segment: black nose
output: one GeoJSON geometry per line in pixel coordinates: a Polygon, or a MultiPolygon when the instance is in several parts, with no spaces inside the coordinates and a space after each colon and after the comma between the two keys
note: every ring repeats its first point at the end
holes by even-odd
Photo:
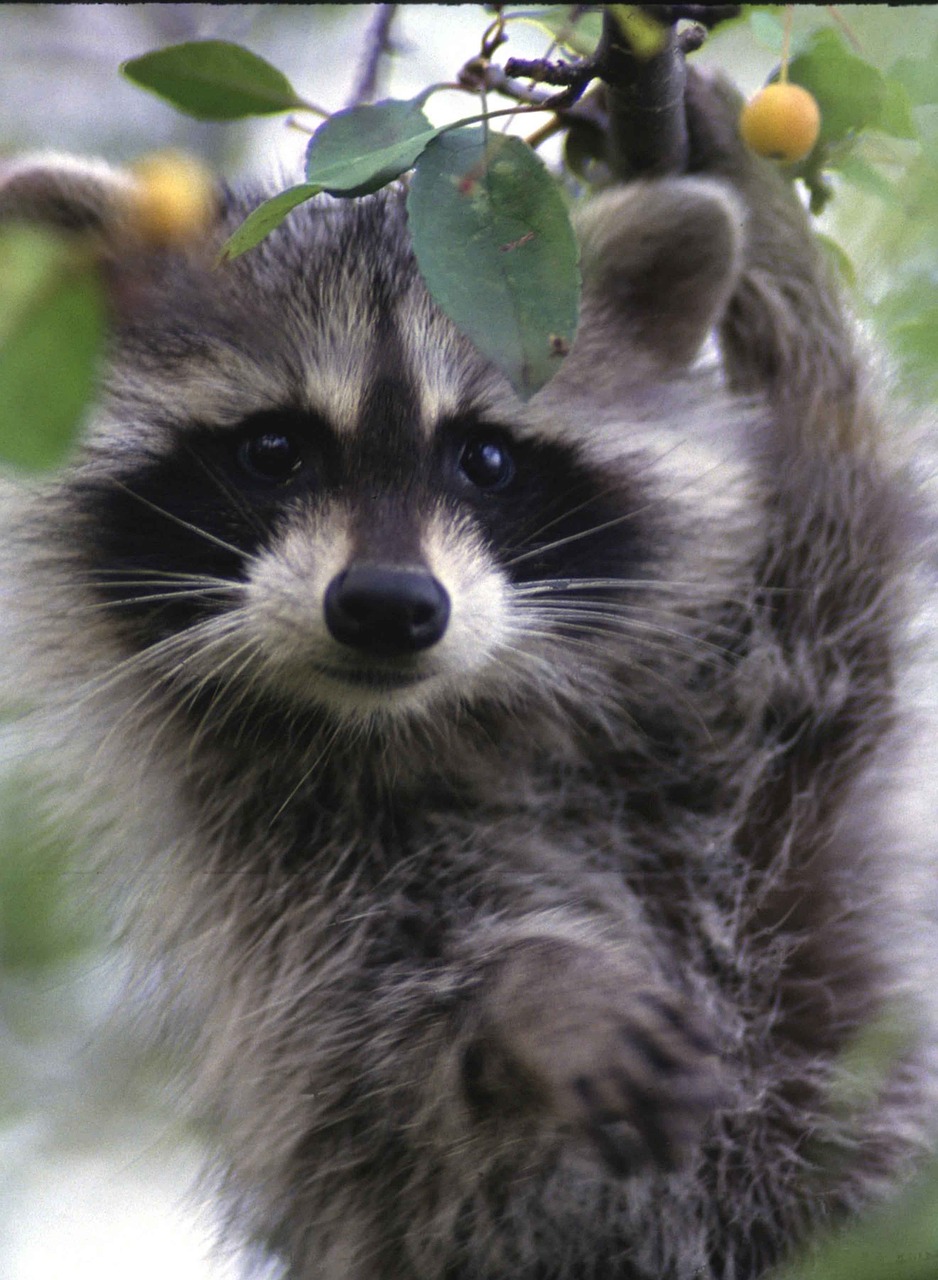
{"type": "Polygon", "coordinates": [[[420,651],[438,642],[444,634],[450,614],[449,596],[443,587],[429,572],[382,566],[355,565],[333,578],[326,591],[324,601],[325,621],[332,636],[342,644],[377,655],[402,655],[420,651]]]}

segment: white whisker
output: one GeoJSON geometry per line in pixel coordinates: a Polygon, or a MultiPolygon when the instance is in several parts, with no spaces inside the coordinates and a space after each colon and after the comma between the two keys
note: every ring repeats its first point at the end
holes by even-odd
{"type": "Polygon", "coordinates": [[[243,560],[245,554],[243,550],[202,528],[166,510],[143,496],[116,478],[112,478],[111,482],[118,488],[160,516],[217,546],[234,556],[239,560],[243,560]]]}
{"type": "Polygon", "coordinates": [[[175,570],[166,570],[144,569],[138,566],[132,569],[110,568],[97,568],[87,578],[92,585],[99,585],[102,579],[109,579],[106,585],[115,580],[123,584],[147,583],[167,580],[183,583],[198,583],[206,585],[242,585],[229,579],[215,575],[200,573],[191,573],[175,570]]]}
{"type": "Polygon", "coordinates": [[[607,636],[611,634],[636,635],[642,633],[679,640],[697,647],[708,650],[723,657],[734,657],[733,651],[717,644],[703,636],[678,630],[647,619],[633,617],[625,613],[611,616],[600,611],[587,609],[577,610],[553,610],[539,607],[531,610],[531,615],[539,622],[574,628],[579,625],[588,630],[592,629],[607,636]],[[605,627],[599,628],[596,623],[607,623],[605,627]]]}
{"type": "Polygon", "coordinates": [[[100,601],[76,607],[72,612],[94,612],[132,606],[144,605],[158,602],[207,599],[214,595],[231,591],[232,585],[206,587],[206,586],[182,588],[170,591],[117,598],[112,600],[100,601]]]}
{"type": "MultiPolygon", "coordinates": [[[[607,486],[590,494],[584,501],[572,507],[565,506],[559,515],[541,525],[530,534],[526,534],[517,540],[516,546],[524,547],[561,521],[567,519],[583,510],[593,503],[600,502],[613,495],[622,493],[621,483],[607,486]]],[[[644,467],[635,467],[630,476],[632,481],[640,477],[644,471],[653,471],[662,461],[682,447],[687,442],[677,441],[663,450],[653,459],[646,459],[644,467]]],[[[586,476],[579,487],[592,484],[592,478],[586,476]]],[[[566,502],[573,493],[567,492],[560,501],[566,502]]]]}
{"type": "Polygon", "coordinates": [[[154,664],[171,654],[176,650],[197,647],[204,632],[219,631],[226,625],[229,615],[223,614],[202,621],[180,632],[175,632],[111,665],[104,674],[86,679],[80,687],[82,691],[81,696],[71,701],[70,706],[76,708],[106,692],[129,675],[141,672],[151,674],[157,669],[154,664]]]}
{"type": "MultiPolygon", "coordinates": [[[[707,635],[722,635],[729,638],[738,638],[738,630],[728,625],[701,619],[692,614],[676,609],[669,609],[654,605],[642,605],[626,602],[596,601],[578,601],[548,598],[547,608],[559,619],[585,617],[616,623],[632,620],[639,621],[645,620],[684,623],[696,628],[707,635]]],[[[536,609],[540,614],[546,607],[535,598],[532,605],[529,598],[521,607],[536,609]]]]}
{"type": "Polygon", "coordinates": [[[317,768],[323,761],[331,750],[343,727],[342,721],[337,720],[336,725],[328,736],[321,750],[312,763],[303,773],[298,781],[272,816],[269,825],[273,825],[286,809],[294,798],[312,776],[317,768]]]}
{"type": "MultiPolygon", "coordinates": [[[[153,650],[158,646],[152,646],[135,656],[140,660],[140,669],[157,678],[157,684],[149,683],[122,712],[99,745],[98,753],[102,752],[114,735],[141,706],[151,699],[156,706],[159,695],[158,686],[178,682],[187,665],[196,659],[204,659],[207,653],[219,646],[230,642],[231,633],[235,628],[229,625],[222,627],[212,627],[220,619],[211,619],[206,623],[198,624],[171,638],[180,641],[186,640],[188,644],[176,646],[184,650],[189,649],[188,655],[175,661],[173,666],[161,669],[153,667],[153,650]]],[[[176,713],[172,708],[164,719],[160,728],[149,740],[150,753],[156,739],[176,713]]],[[[169,647],[161,653],[161,657],[176,650],[169,647]]],[[[228,623],[231,619],[226,616],[222,621],[228,623]]],[[[121,676],[125,678],[129,673],[125,670],[121,676]]]]}
{"type": "Polygon", "coordinates": [[[636,509],[598,524],[543,544],[538,545],[508,558],[503,562],[505,567],[510,569],[534,557],[550,554],[560,548],[593,536],[608,529],[619,526],[641,513],[641,509],[636,509]]]}
{"type": "Polygon", "coordinates": [[[203,738],[209,722],[218,704],[227,699],[223,714],[215,721],[216,728],[222,728],[247,699],[247,689],[242,690],[240,697],[231,697],[232,691],[240,687],[239,683],[244,673],[256,662],[258,647],[256,641],[252,638],[247,640],[208,673],[187,695],[183,703],[184,707],[194,707],[195,703],[208,684],[221,680],[219,686],[211,695],[207,709],[193,730],[186,760],[191,765],[196,751],[203,738]],[[234,671],[230,671],[222,677],[222,672],[240,658],[244,658],[234,671]]]}

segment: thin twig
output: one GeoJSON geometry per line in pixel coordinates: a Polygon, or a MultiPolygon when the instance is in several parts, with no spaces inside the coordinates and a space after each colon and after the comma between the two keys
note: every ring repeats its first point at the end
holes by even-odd
{"type": "Polygon", "coordinates": [[[365,52],[355,87],[348,100],[348,107],[370,103],[374,98],[377,88],[380,66],[382,57],[393,52],[393,45],[390,39],[390,31],[398,6],[397,4],[379,4],[374,18],[367,33],[365,52]]]}
{"type": "Polygon", "coordinates": [[[831,16],[845,34],[854,49],[859,53],[864,53],[863,45],[849,24],[843,16],[838,10],[836,6],[828,5],[826,7],[831,16]]]}
{"type": "Polygon", "coordinates": [[[481,66],[477,64],[467,64],[460,73],[461,83],[454,87],[476,92],[485,91],[496,92],[517,102],[519,106],[534,111],[542,111],[554,114],[561,127],[578,122],[593,124],[601,128],[606,127],[606,115],[592,95],[582,98],[572,106],[566,105],[567,92],[556,93],[540,90],[508,77],[503,69],[496,65],[481,66]]]}
{"type": "Polygon", "coordinates": [[[576,62],[552,61],[548,58],[532,59],[513,58],[507,60],[504,73],[510,78],[523,77],[550,84],[568,86],[578,83],[586,73],[584,69],[590,66],[586,60],[576,62]]]}
{"type": "Polygon", "coordinates": [[[526,106],[540,106],[547,110],[551,110],[556,94],[535,89],[510,76],[499,66],[492,64],[481,66],[468,64],[460,73],[463,88],[477,92],[483,91],[497,92],[526,106]]]}

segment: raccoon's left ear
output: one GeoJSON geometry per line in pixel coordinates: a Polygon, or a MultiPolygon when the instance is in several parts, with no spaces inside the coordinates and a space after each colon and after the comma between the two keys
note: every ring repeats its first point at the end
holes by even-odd
{"type": "Polygon", "coordinates": [[[132,180],[130,176],[99,160],[80,159],[64,154],[46,152],[27,155],[8,162],[0,162],[0,219],[30,222],[69,232],[95,233],[105,241],[110,240],[124,222],[132,180]]]}
{"type": "Polygon", "coordinates": [[[689,365],[724,312],[742,271],[745,240],[743,208],[721,183],[699,177],[637,182],[610,190],[594,198],[576,217],[584,285],[583,314],[577,344],[588,358],[616,361],[627,379],[631,356],[636,378],[653,372],[668,373],[689,365]]]}
{"type": "Polygon", "coordinates": [[[99,252],[108,262],[139,266],[151,251],[174,250],[199,252],[213,241],[221,228],[222,194],[197,165],[183,158],[155,157],[140,162],[136,173],[118,169],[98,159],[81,159],[59,153],[39,153],[0,163],[0,221],[18,220],[93,239],[99,252]]]}

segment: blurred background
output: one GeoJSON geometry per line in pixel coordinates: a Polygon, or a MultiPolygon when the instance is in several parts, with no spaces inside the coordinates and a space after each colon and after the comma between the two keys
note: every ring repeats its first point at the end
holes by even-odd
{"type": "MultiPolygon", "coordinates": [[[[167,1084],[170,1064],[145,1053],[121,1002],[121,963],[93,885],[81,871],[81,850],[38,834],[27,764],[17,758],[15,732],[0,723],[0,1276],[5,1280],[153,1280],[224,1280],[237,1274],[235,1260],[210,1253],[212,1222],[190,1191],[202,1158],[199,1136],[176,1116],[167,1084]]],[[[39,148],[104,156],[117,164],[168,145],[194,152],[228,179],[249,172],[298,178],[307,135],[279,117],[226,125],[199,124],[121,78],[121,61],[169,44],[209,37],[241,42],[282,70],[302,94],[329,111],[345,105],[355,83],[374,5],[0,4],[0,156],[39,148]]],[[[895,359],[895,393],[914,407],[933,403],[938,386],[938,99],[933,76],[913,104],[922,144],[874,134],[866,144],[869,165],[834,183],[838,194],[821,220],[822,229],[841,250],[859,312],[895,359]]],[[[402,5],[394,18],[394,54],[385,64],[381,93],[408,98],[433,81],[450,80],[475,52],[491,16],[480,6],[402,5]]],[[[836,10],[865,58],[885,72],[909,60],[938,65],[938,13],[926,7],[846,6],[836,10]]],[[[715,34],[698,57],[726,69],[747,94],[762,85],[779,59],[775,26],[751,22],[715,34]]],[[[509,53],[541,57],[548,46],[542,30],[513,26],[509,53]]],[[[467,113],[465,97],[435,95],[428,110],[435,123],[467,113]]],[[[798,4],[794,32],[833,22],[830,10],[798,4]]]]}

